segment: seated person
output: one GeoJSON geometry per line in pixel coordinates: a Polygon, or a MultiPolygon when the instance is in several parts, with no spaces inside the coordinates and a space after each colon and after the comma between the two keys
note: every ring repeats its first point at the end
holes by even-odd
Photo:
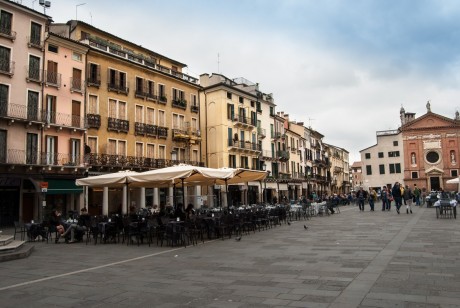
{"type": "Polygon", "coordinates": [[[50,226],[52,226],[56,231],[57,232],[56,243],[58,242],[60,237],[65,231],[64,225],[62,217],[62,213],[58,210],[56,209],[52,211],[50,219],[50,226]]]}
{"type": "Polygon", "coordinates": [[[181,222],[182,221],[185,221],[186,217],[186,213],[185,213],[183,204],[182,203],[178,203],[174,212],[174,218],[179,218],[181,222]]]}
{"type": "MultiPolygon", "coordinates": [[[[77,237],[81,239],[85,231],[86,231],[90,221],[90,216],[88,213],[86,208],[82,208],[81,213],[81,214],[78,219],[78,223],[72,223],[67,229],[67,230],[60,236],[65,238],[66,243],[69,243],[68,238],[67,239],[69,232],[70,234],[70,243],[74,243],[75,242],[77,237]]],[[[59,240],[58,238],[57,243],[59,240]]]]}
{"type": "Polygon", "coordinates": [[[190,203],[191,204],[188,204],[186,211],[185,209],[186,215],[186,219],[189,220],[195,215],[194,205],[190,203]]]}

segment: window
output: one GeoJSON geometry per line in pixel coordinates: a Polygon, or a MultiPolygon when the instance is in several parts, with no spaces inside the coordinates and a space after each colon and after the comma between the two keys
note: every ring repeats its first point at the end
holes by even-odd
{"type": "Polygon", "coordinates": [[[40,78],[40,58],[32,55],[29,55],[29,63],[28,74],[28,78],[35,81],[41,81],[40,78]]]}
{"type": "Polygon", "coordinates": [[[91,151],[91,153],[98,153],[97,148],[97,137],[88,137],[87,141],[87,145],[90,147],[91,151]]]}
{"type": "Polygon", "coordinates": [[[398,151],[390,151],[392,152],[388,152],[388,157],[398,157],[400,156],[400,152],[398,151]]]}
{"type": "Polygon", "coordinates": [[[82,71],[79,69],[73,68],[72,75],[71,90],[78,92],[82,92],[82,83],[83,85],[82,78],[82,71]]]}
{"type": "Polygon", "coordinates": [[[233,120],[235,115],[234,112],[234,105],[232,104],[227,104],[227,119],[233,120]]]}
{"type": "Polygon", "coordinates": [[[49,44],[48,45],[48,51],[55,53],[58,53],[58,46],[53,45],[49,44]]]}
{"type": "Polygon", "coordinates": [[[158,113],[158,126],[164,127],[166,126],[165,119],[165,111],[161,110],[159,110],[158,113]]]}
{"type": "Polygon", "coordinates": [[[240,167],[242,168],[249,169],[248,161],[248,157],[244,156],[241,156],[240,159],[240,167]]]}
{"type": "Polygon", "coordinates": [[[42,27],[41,25],[34,22],[31,23],[31,24],[30,43],[31,44],[35,46],[42,46],[41,37],[41,33],[42,27]]]}
{"type": "Polygon", "coordinates": [[[72,59],[79,62],[82,62],[82,54],[75,52],[73,52],[72,55],[72,59]]]}
{"type": "Polygon", "coordinates": [[[8,48],[1,46],[0,47],[0,73],[11,74],[12,72],[12,66],[10,60],[10,56],[11,50],[8,48]]]}
{"type": "Polygon", "coordinates": [[[155,123],[155,109],[151,108],[147,108],[146,119],[146,124],[150,125],[154,125],[155,123]]]}
{"type": "Polygon", "coordinates": [[[438,162],[440,158],[439,153],[435,151],[431,151],[426,154],[426,159],[429,163],[433,164],[438,162]]]}
{"type": "Polygon", "coordinates": [[[143,114],[144,116],[144,106],[140,105],[136,105],[135,108],[135,122],[144,123],[143,114]]]}
{"type": "Polygon", "coordinates": [[[57,144],[58,144],[56,136],[51,136],[47,135],[45,141],[46,139],[46,145],[45,143],[46,151],[46,164],[49,165],[56,165],[57,163],[57,144]]]}
{"type": "Polygon", "coordinates": [[[98,97],[95,95],[91,95],[90,93],[88,101],[88,108],[87,113],[90,114],[94,114],[92,115],[98,114],[98,97]]]}
{"type": "Polygon", "coordinates": [[[232,93],[228,92],[227,93],[227,99],[230,99],[231,101],[232,97],[232,93]]]}
{"type": "Polygon", "coordinates": [[[12,20],[13,16],[12,13],[6,12],[8,11],[1,10],[0,17],[0,34],[2,34],[8,37],[12,37],[12,20]]]}
{"type": "Polygon", "coordinates": [[[191,100],[190,98],[191,102],[192,107],[193,106],[197,106],[197,96],[195,94],[191,94],[191,100]]]}
{"type": "Polygon", "coordinates": [[[80,158],[81,140],[79,139],[70,139],[70,154],[69,161],[67,162],[62,162],[62,164],[74,165],[80,164],[80,158]]]}
{"type": "Polygon", "coordinates": [[[140,142],[136,142],[135,152],[135,156],[138,157],[143,157],[143,150],[144,144],[140,142]]]}
{"type": "Polygon", "coordinates": [[[183,101],[184,99],[184,91],[173,88],[172,91],[172,100],[178,102],[183,101]]]}
{"type": "Polygon", "coordinates": [[[100,67],[98,64],[90,63],[88,66],[88,79],[87,81],[89,86],[93,85],[96,86],[100,86],[101,81],[100,76],[100,67]]]}
{"type": "Polygon", "coordinates": [[[161,84],[159,84],[158,87],[158,93],[160,101],[166,101],[166,97],[165,86],[161,84]]]}
{"type": "Polygon", "coordinates": [[[60,76],[58,73],[58,64],[59,63],[48,60],[47,65],[46,80],[47,84],[59,87],[60,85],[60,76]]]}
{"type": "MultiPolygon", "coordinates": [[[[239,102],[240,104],[244,104],[244,98],[243,97],[239,97],[239,102]]],[[[254,102],[251,102],[251,106],[252,108],[252,103],[254,102]]]]}
{"type": "Polygon", "coordinates": [[[397,164],[389,164],[390,174],[401,173],[401,168],[400,163],[395,163],[397,164]]]}
{"type": "Polygon", "coordinates": [[[366,174],[368,175],[372,175],[372,166],[370,165],[366,165],[366,174]]]}
{"type": "Polygon", "coordinates": [[[146,157],[151,158],[155,158],[155,145],[153,144],[147,144],[147,148],[146,157]]]}
{"type": "Polygon", "coordinates": [[[145,96],[144,93],[144,79],[139,77],[136,77],[136,88],[135,95],[138,96],[145,96]]]}
{"type": "Polygon", "coordinates": [[[371,154],[369,153],[365,153],[365,159],[370,159],[371,158],[371,154]]]}
{"type": "Polygon", "coordinates": [[[127,80],[127,78],[126,73],[112,69],[109,69],[109,74],[108,89],[109,91],[113,91],[120,92],[126,94],[128,93],[127,80]]]}
{"type": "Polygon", "coordinates": [[[9,96],[9,86],[2,84],[0,84],[0,115],[5,116],[7,115],[8,106],[9,96]]]}
{"type": "Polygon", "coordinates": [[[38,119],[39,96],[39,92],[37,92],[29,90],[28,92],[27,109],[27,119],[31,121],[37,121],[38,119]]]}
{"type": "Polygon", "coordinates": [[[26,164],[38,164],[38,135],[33,133],[27,133],[26,148],[26,164]]]}
{"type": "Polygon", "coordinates": [[[398,146],[398,141],[393,141],[393,146],[398,146]]]}
{"type": "Polygon", "coordinates": [[[378,152],[378,158],[383,158],[384,157],[384,153],[382,152],[378,152]]]}
{"type": "Polygon", "coordinates": [[[165,159],[166,157],[166,146],[162,145],[159,145],[159,152],[158,154],[160,159],[165,159]]]}
{"type": "Polygon", "coordinates": [[[270,107],[270,115],[273,116],[275,115],[275,111],[273,110],[275,110],[274,107],[270,107]]]}
{"type": "Polygon", "coordinates": [[[379,173],[381,174],[385,174],[385,165],[384,164],[380,164],[379,167],[379,173]]]}
{"type": "Polygon", "coordinates": [[[236,163],[236,156],[234,155],[229,155],[229,167],[232,168],[237,168],[236,163]]]}
{"type": "Polygon", "coordinates": [[[417,179],[418,177],[418,172],[417,171],[413,171],[412,173],[411,171],[411,178],[413,179],[417,179]]]}
{"type": "Polygon", "coordinates": [[[46,122],[49,123],[56,123],[56,96],[47,95],[46,100],[46,122]]]}
{"type": "Polygon", "coordinates": [[[155,94],[154,87],[154,82],[150,80],[148,81],[147,82],[147,90],[146,88],[147,93],[146,93],[148,98],[154,98],[154,92],[155,94]]]}
{"type": "Polygon", "coordinates": [[[454,177],[458,177],[458,170],[451,170],[451,176],[454,177]]]}
{"type": "Polygon", "coordinates": [[[173,129],[185,130],[186,129],[185,124],[185,116],[183,115],[177,114],[173,114],[173,129]]]}
{"type": "Polygon", "coordinates": [[[125,102],[124,102],[111,99],[109,101],[109,117],[111,118],[125,120],[127,119],[126,104],[125,102]]]}

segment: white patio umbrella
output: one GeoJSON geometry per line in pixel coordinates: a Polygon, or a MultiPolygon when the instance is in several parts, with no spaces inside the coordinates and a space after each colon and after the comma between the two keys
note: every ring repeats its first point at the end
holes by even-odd
{"type": "Polygon", "coordinates": [[[77,179],[75,184],[78,186],[86,186],[95,188],[96,187],[103,188],[101,187],[118,188],[126,187],[126,206],[129,206],[129,192],[128,185],[133,182],[128,178],[133,175],[137,174],[139,173],[134,171],[128,170],[123,170],[118,172],[89,177],[85,178],[77,179]]]}
{"type": "Polygon", "coordinates": [[[457,184],[458,186],[457,191],[460,191],[460,177],[458,177],[447,181],[446,183],[449,184],[457,184]]]}

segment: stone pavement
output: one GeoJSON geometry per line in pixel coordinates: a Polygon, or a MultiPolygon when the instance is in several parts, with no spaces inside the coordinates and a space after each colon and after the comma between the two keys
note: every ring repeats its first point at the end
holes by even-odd
{"type": "Polygon", "coordinates": [[[7,307],[185,307],[444,307],[460,307],[460,223],[453,219],[436,219],[434,208],[414,208],[414,214],[382,212],[377,202],[375,212],[370,212],[367,204],[365,213],[354,206],[343,207],[340,214],[300,221],[244,236],[239,242],[232,239],[216,240],[185,248],[134,246],[118,244],[57,244],[35,243],[35,251],[29,258],[0,263],[0,307],[7,307]],[[303,224],[310,226],[305,231],[303,224]]]}

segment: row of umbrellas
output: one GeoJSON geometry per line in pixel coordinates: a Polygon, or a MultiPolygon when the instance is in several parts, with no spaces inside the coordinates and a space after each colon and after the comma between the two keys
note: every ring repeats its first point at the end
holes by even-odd
{"type": "Polygon", "coordinates": [[[76,185],[80,186],[97,187],[121,187],[128,185],[131,187],[157,187],[180,186],[213,185],[223,185],[243,183],[255,181],[263,181],[266,177],[268,172],[238,168],[222,168],[218,169],[180,164],[175,166],[152,170],[144,172],[137,172],[129,170],[89,177],[76,180],[76,185]]]}

